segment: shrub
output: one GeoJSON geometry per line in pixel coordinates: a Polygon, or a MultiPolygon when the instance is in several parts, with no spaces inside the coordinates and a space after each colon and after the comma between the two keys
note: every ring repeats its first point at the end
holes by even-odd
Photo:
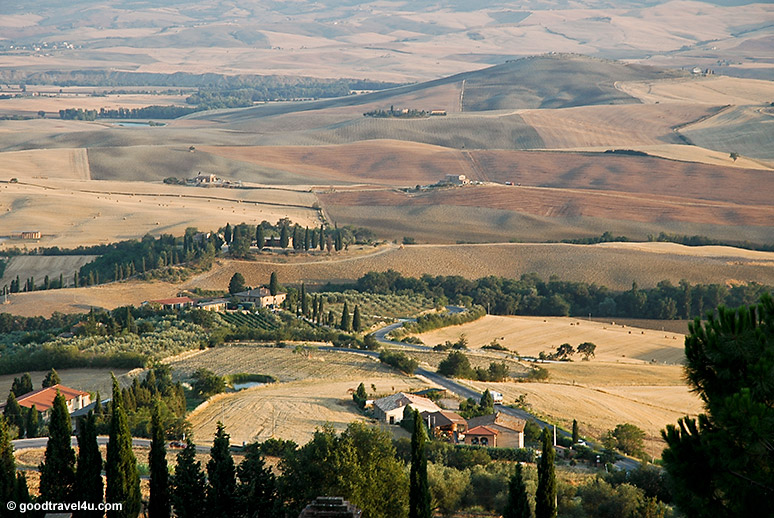
{"type": "Polygon", "coordinates": [[[380,353],[379,360],[383,363],[387,364],[406,374],[412,374],[418,366],[418,362],[412,358],[408,357],[405,353],[392,351],[384,351],[380,353]]]}

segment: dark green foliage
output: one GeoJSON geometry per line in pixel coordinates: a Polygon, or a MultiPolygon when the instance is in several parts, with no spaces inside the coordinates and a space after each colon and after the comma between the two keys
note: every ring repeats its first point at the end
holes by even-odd
{"type": "Polygon", "coordinates": [[[205,399],[212,395],[225,391],[226,386],[224,378],[203,367],[193,373],[192,377],[193,381],[192,386],[195,395],[199,398],[205,399]]]}
{"type": "Polygon", "coordinates": [[[281,516],[278,496],[277,481],[271,469],[265,463],[261,449],[258,444],[254,443],[247,446],[243,460],[237,468],[238,484],[236,488],[235,498],[238,511],[238,516],[246,518],[277,518],[281,516]]]}
{"type": "Polygon", "coordinates": [[[408,481],[402,464],[396,459],[389,433],[355,421],[338,437],[330,426],[316,431],[311,441],[294,453],[283,458],[281,465],[283,476],[281,482],[283,499],[288,503],[287,516],[297,516],[308,502],[320,495],[340,495],[364,511],[364,515],[374,518],[405,518],[407,513],[406,493],[408,488],[408,481]]]}
{"type": "Polygon", "coordinates": [[[410,484],[409,489],[409,518],[431,518],[432,514],[431,505],[431,499],[427,476],[427,458],[425,450],[425,445],[428,440],[425,426],[418,411],[414,411],[413,421],[414,423],[414,429],[412,433],[411,444],[410,484]]]}
{"type": "Polygon", "coordinates": [[[5,418],[0,418],[0,500],[6,502],[12,499],[16,483],[16,466],[10,437],[8,433],[8,427],[5,418]]]}
{"type": "Polygon", "coordinates": [[[383,363],[387,364],[406,374],[412,374],[418,366],[418,362],[415,360],[409,357],[404,353],[401,352],[385,351],[380,352],[379,360],[383,363]]]}
{"type": "Polygon", "coordinates": [[[148,518],[169,518],[171,511],[168,468],[166,458],[166,439],[161,420],[160,401],[153,405],[151,428],[152,441],[148,459],[150,474],[150,495],[148,505],[148,518]]]}
{"type": "Polygon", "coordinates": [[[172,478],[172,502],[176,516],[180,518],[204,518],[211,515],[207,512],[206,501],[206,479],[200,463],[195,457],[196,453],[196,447],[188,436],[186,448],[177,454],[177,463],[174,476],[172,478]]]}
{"type": "Polygon", "coordinates": [[[578,424],[577,420],[573,419],[572,430],[572,443],[574,444],[578,443],[579,439],[579,431],[578,424]]]}
{"type": "Polygon", "coordinates": [[[305,284],[302,282],[300,295],[301,313],[304,317],[308,317],[309,315],[308,298],[306,292],[305,284]]]}
{"type": "Polygon", "coordinates": [[[106,490],[105,501],[110,502],[123,502],[123,509],[119,511],[112,511],[108,513],[108,518],[135,518],[140,511],[141,503],[140,485],[136,459],[132,450],[132,439],[123,405],[123,398],[117,380],[113,375],[113,386],[111,406],[110,429],[105,470],[106,474],[106,490]]]}
{"type": "MultiPolygon", "coordinates": [[[[78,440],[78,453],[74,495],[77,495],[77,499],[85,502],[96,503],[102,502],[104,488],[102,474],[101,476],[103,463],[97,440],[97,434],[94,414],[90,412],[81,419],[78,440]]],[[[82,512],[79,516],[100,516],[99,512],[82,512]]]]}
{"type": "Polygon", "coordinates": [[[686,417],[678,421],[678,426],[670,425],[662,434],[668,446],[662,454],[664,465],[671,476],[674,501],[687,516],[722,518],[736,516],[774,516],[774,451],[771,447],[771,438],[774,434],[774,387],[771,381],[774,370],[774,300],[767,294],[762,296],[758,305],[731,310],[722,307],[703,324],[697,320],[691,326],[685,343],[687,380],[704,403],[706,412],[695,420],[686,417]]]}
{"type": "Polygon", "coordinates": [[[585,342],[578,345],[576,349],[577,353],[583,355],[583,360],[587,362],[590,358],[594,357],[595,353],[596,345],[590,342],[585,342]]]}
{"type": "Polygon", "coordinates": [[[614,487],[624,484],[629,484],[642,490],[646,498],[654,498],[661,502],[668,503],[672,503],[672,495],[670,491],[670,482],[666,470],[656,465],[643,463],[637,469],[629,471],[623,470],[614,470],[604,476],[604,480],[614,487]]]}
{"type": "Polygon", "coordinates": [[[353,395],[353,399],[358,406],[362,409],[365,405],[365,403],[368,398],[367,392],[363,383],[361,382],[357,388],[356,392],[353,395]]]}
{"type": "Polygon", "coordinates": [[[33,391],[33,386],[31,378],[29,373],[25,373],[19,378],[14,378],[14,381],[12,385],[11,391],[17,398],[26,394],[33,391]]]}
{"type": "Polygon", "coordinates": [[[554,465],[555,457],[555,451],[551,442],[551,438],[547,427],[542,434],[542,454],[538,464],[538,484],[535,498],[536,504],[536,518],[556,518],[557,514],[557,484],[554,465]]]}
{"type": "Polygon", "coordinates": [[[476,377],[475,371],[473,370],[467,357],[462,351],[451,351],[447,357],[439,363],[438,369],[438,373],[448,377],[472,379],[476,377]]]}
{"type": "Polygon", "coordinates": [[[12,499],[18,506],[23,503],[27,504],[33,502],[29,491],[26,476],[24,472],[17,472],[14,486],[14,490],[12,499]]]}
{"type": "Polygon", "coordinates": [[[39,432],[40,426],[40,414],[37,410],[36,406],[33,404],[26,412],[25,428],[25,432],[26,438],[32,438],[37,437],[39,432]]]}
{"type": "Polygon", "coordinates": [[[278,457],[287,457],[297,450],[298,446],[294,441],[274,438],[270,438],[259,445],[259,449],[264,455],[278,457]]]}
{"type": "Polygon", "coordinates": [[[75,482],[75,468],[76,456],[71,444],[71,422],[64,395],[58,392],[54,400],[49,423],[49,435],[44,460],[40,467],[40,493],[43,500],[55,502],[67,502],[73,494],[75,482]]]}
{"type": "Polygon", "coordinates": [[[208,485],[207,490],[207,509],[212,516],[229,517],[235,515],[234,502],[236,483],[234,462],[229,447],[229,436],[226,432],[223,423],[217,422],[217,429],[210,452],[210,459],[207,464],[208,485]]]}
{"type": "Polygon", "coordinates": [[[42,383],[42,388],[50,387],[61,383],[61,379],[55,369],[52,368],[46,375],[42,383]]]}
{"type": "Polygon", "coordinates": [[[482,408],[486,409],[490,409],[490,411],[493,411],[494,404],[494,400],[491,394],[487,388],[482,395],[479,404],[482,408]]]}
{"type": "Polygon", "coordinates": [[[263,225],[258,224],[260,225],[256,225],[256,232],[255,237],[256,241],[256,245],[259,251],[265,246],[265,239],[266,241],[265,232],[263,225]]]}
{"type": "Polygon", "coordinates": [[[429,313],[418,317],[416,322],[404,324],[404,330],[406,334],[411,333],[420,333],[431,330],[454,325],[458,325],[477,320],[486,314],[485,307],[477,306],[469,310],[458,313],[429,313]]]}
{"type": "Polygon", "coordinates": [[[360,313],[359,305],[356,305],[353,312],[352,321],[352,330],[356,332],[360,332],[362,328],[361,316],[360,313]]]}
{"type": "Polygon", "coordinates": [[[349,309],[346,300],[343,305],[342,314],[339,327],[342,331],[351,331],[352,327],[351,322],[351,317],[349,313],[349,309]]]}
{"type": "Polygon", "coordinates": [[[237,272],[231,277],[229,284],[228,290],[230,295],[234,295],[241,292],[245,291],[245,281],[244,277],[241,273],[237,272]]]}
{"type": "Polygon", "coordinates": [[[9,426],[14,426],[16,429],[16,437],[12,437],[13,440],[24,435],[25,429],[25,423],[24,414],[22,408],[18,403],[13,393],[14,392],[9,392],[5,407],[3,411],[3,414],[9,426]]]}
{"type": "Polygon", "coordinates": [[[509,482],[509,493],[508,502],[503,513],[503,518],[531,518],[532,515],[526,490],[526,487],[523,478],[521,465],[517,463],[515,466],[515,471],[509,482]]]}
{"type": "MultiPolygon", "coordinates": [[[[614,488],[602,479],[597,478],[578,488],[578,494],[581,499],[583,509],[587,516],[592,516],[596,518],[618,518],[628,516],[644,517],[649,516],[643,512],[647,505],[642,491],[628,484],[623,484],[614,488]]],[[[663,516],[663,514],[651,514],[652,517],[663,516]]]]}
{"type": "Polygon", "coordinates": [[[526,422],[524,431],[525,435],[525,440],[530,441],[536,442],[540,440],[542,432],[541,428],[535,422],[531,420],[527,420],[526,422]]]}
{"type": "Polygon", "coordinates": [[[609,448],[615,448],[626,454],[631,455],[640,456],[644,454],[644,444],[645,432],[633,424],[627,423],[617,425],[614,430],[610,431],[605,439],[605,446],[609,448]]]}
{"type": "Polygon", "coordinates": [[[270,276],[270,281],[269,286],[270,294],[273,296],[280,292],[280,286],[278,280],[278,278],[276,272],[272,272],[270,276]]]}

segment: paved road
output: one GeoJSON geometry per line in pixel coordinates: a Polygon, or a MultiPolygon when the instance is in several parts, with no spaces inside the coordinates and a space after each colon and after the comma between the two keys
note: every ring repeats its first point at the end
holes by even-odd
{"type": "MultiPolygon", "coordinates": [[[[38,437],[40,438],[24,439],[18,439],[11,442],[16,451],[25,449],[42,448],[47,447],[48,437],[38,437]]],[[[139,447],[150,448],[151,440],[142,438],[133,438],[132,441],[134,447],[139,447]]],[[[196,451],[199,453],[210,453],[210,446],[204,446],[196,445],[196,451]]],[[[105,446],[108,442],[108,436],[98,436],[97,439],[98,445],[105,446]]],[[[71,436],[71,444],[73,447],[77,447],[77,436],[71,436]]],[[[173,449],[168,446],[168,451],[173,449]]]]}

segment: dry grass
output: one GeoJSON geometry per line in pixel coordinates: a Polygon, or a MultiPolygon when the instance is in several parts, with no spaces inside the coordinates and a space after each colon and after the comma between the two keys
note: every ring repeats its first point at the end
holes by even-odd
{"type": "MultiPolygon", "coordinates": [[[[0,279],[0,287],[7,285],[18,276],[22,282],[30,277],[34,277],[36,286],[40,286],[47,275],[51,281],[57,281],[61,273],[65,285],[72,284],[74,272],[78,271],[80,267],[96,258],[97,256],[75,256],[17,256],[11,257],[3,275],[0,279]]],[[[15,245],[23,242],[10,242],[15,245]]]]}
{"type": "Polygon", "coordinates": [[[549,317],[493,316],[487,315],[479,320],[458,326],[449,327],[417,335],[425,344],[434,345],[448,340],[454,342],[463,334],[468,338],[470,348],[479,348],[497,339],[501,345],[522,355],[536,357],[541,352],[550,353],[563,343],[569,343],[574,347],[583,342],[592,342],[597,346],[593,362],[645,363],[650,362],[677,364],[682,362],[684,355],[684,337],[675,333],[626,327],[619,324],[594,322],[575,318],[549,317]]]}
{"type": "Polygon", "coordinates": [[[689,254],[699,249],[677,245],[667,248],[642,244],[643,251],[613,247],[554,244],[487,244],[481,245],[420,245],[403,247],[386,246],[369,255],[351,257],[334,255],[327,260],[312,260],[301,263],[282,263],[274,261],[225,261],[208,272],[195,277],[183,285],[188,288],[225,289],[231,276],[238,271],[243,274],[250,285],[264,284],[273,270],[277,272],[280,282],[294,284],[304,281],[309,284],[355,280],[370,271],[385,271],[391,268],[407,276],[434,275],[458,275],[473,279],[489,275],[518,277],[524,273],[536,272],[545,279],[555,273],[561,280],[591,282],[619,290],[628,289],[633,281],[644,287],[653,286],[664,278],[676,284],[683,278],[692,283],[724,283],[734,280],[746,280],[774,286],[774,271],[771,267],[772,253],[759,252],[755,259],[750,259],[746,252],[724,247],[717,255],[704,257],[684,255],[669,250],[685,251],[689,254]]]}
{"type": "Polygon", "coordinates": [[[339,433],[351,422],[365,419],[353,402],[349,390],[354,390],[361,381],[365,383],[370,394],[372,383],[377,387],[376,393],[382,395],[402,390],[420,390],[428,386],[413,378],[383,375],[381,377],[357,378],[346,381],[335,381],[312,379],[252,388],[236,393],[219,395],[210,399],[208,404],[192,412],[189,416],[197,442],[206,442],[213,436],[218,420],[224,423],[233,443],[260,441],[273,437],[293,440],[300,444],[308,442],[316,429],[330,424],[339,433]]]}
{"type": "Polygon", "coordinates": [[[619,89],[648,104],[659,103],[678,103],[705,104],[718,106],[725,105],[758,105],[770,102],[774,97],[774,85],[769,81],[718,76],[696,78],[649,81],[621,82],[616,84],[619,89]]]}
{"type": "Polygon", "coordinates": [[[40,149],[38,150],[20,151],[0,153],[0,178],[7,180],[11,178],[33,180],[31,179],[51,177],[66,179],[83,180],[90,180],[90,173],[88,159],[85,149],[40,149]]]}

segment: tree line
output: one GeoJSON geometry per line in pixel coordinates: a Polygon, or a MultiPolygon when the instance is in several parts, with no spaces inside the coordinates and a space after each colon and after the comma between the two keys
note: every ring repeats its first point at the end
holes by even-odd
{"type": "Polygon", "coordinates": [[[742,284],[729,287],[721,284],[692,284],[682,279],[677,286],[666,280],[661,281],[653,288],[640,288],[635,281],[629,291],[614,291],[602,286],[581,282],[562,281],[553,275],[547,282],[534,273],[522,275],[519,279],[492,276],[471,280],[458,276],[436,276],[424,275],[420,278],[405,277],[392,269],[385,272],[370,272],[356,281],[358,291],[383,294],[394,293],[418,293],[445,304],[450,301],[464,305],[476,304],[486,308],[488,313],[506,315],[562,316],[599,316],[662,319],[705,317],[705,312],[721,305],[736,307],[754,303],[764,292],[771,291],[771,287],[755,283],[742,284]]]}

